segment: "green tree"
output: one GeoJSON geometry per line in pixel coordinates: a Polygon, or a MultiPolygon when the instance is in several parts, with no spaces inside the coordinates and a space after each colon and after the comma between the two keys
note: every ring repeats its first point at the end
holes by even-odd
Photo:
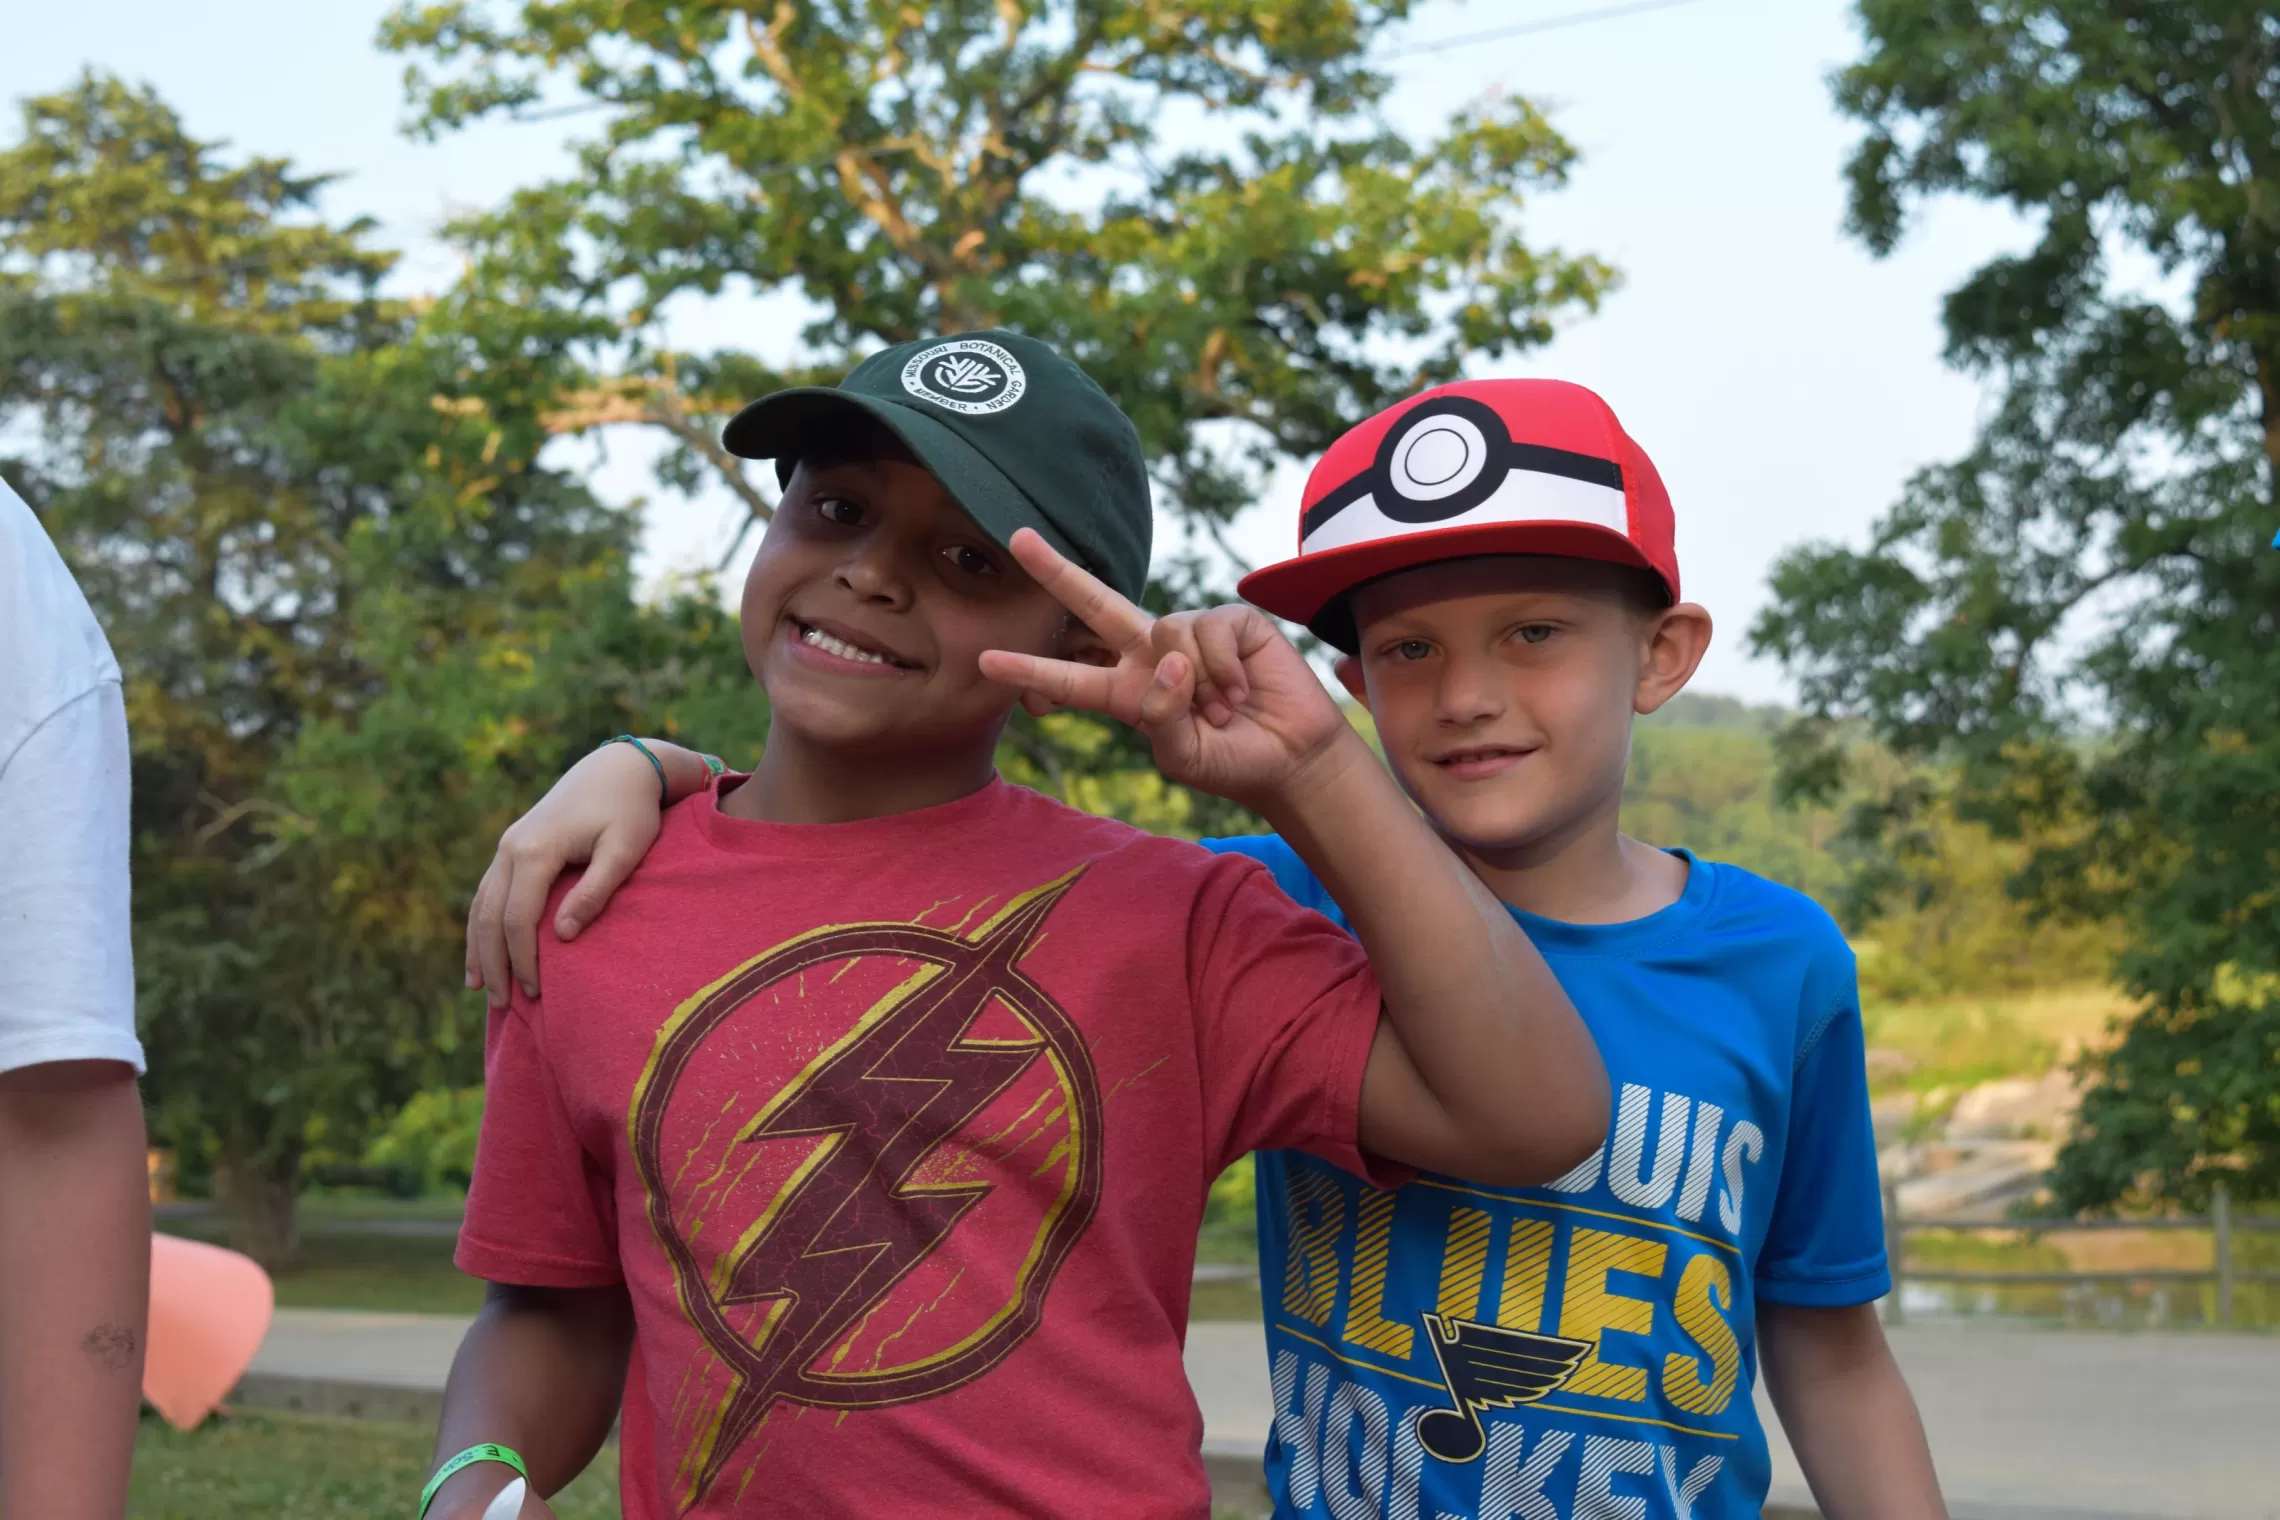
{"type": "MultiPolygon", "coordinates": [[[[1366,53],[1408,10],[1406,0],[1251,0],[1241,5],[1165,5],[1156,0],[841,0],[763,5],[712,0],[466,0],[400,7],[384,28],[383,44],[404,53],[419,125],[435,134],[488,115],[592,111],[600,120],[566,179],[529,188],[464,230],[481,249],[475,278],[502,298],[580,325],[591,382],[556,418],[565,430],[628,424],[661,430],[672,444],[661,473],[672,486],[724,481],[758,524],[773,510],[773,481],[721,451],[718,424],[743,401],[783,384],[837,376],[871,348],[928,334],[1007,324],[1058,344],[1084,365],[1136,419],[1164,506],[1210,538],[1254,499],[1263,471],[1280,459],[1309,459],[1360,418],[1461,366],[1544,342],[1560,312],[1590,310],[1611,280],[1602,264],[1530,245],[1517,220],[1526,195],[1563,182],[1573,151],[1528,101],[1498,99],[1461,111],[1433,141],[1408,142],[1377,113],[1389,83],[1366,53]],[[680,352],[668,341],[668,318],[727,291],[790,298],[810,314],[796,353],[776,365],[739,351],[680,352]]],[[[1021,719],[1010,736],[1009,769],[1044,784],[1142,763],[1121,733],[1081,719],[1040,726],[1021,719]]],[[[1159,555],[1158,604],[1195,597],[1211,579],[1201,556],[1159,555]]],[[[1158,815],[1162,802],[1122,786],[1092,802],[1158,815]]],[[[1188,827],[1225,826],[1226,814],[1199,797],[1177,805],[1188,827]]]]}
{"type": "Polygon", "coordinates": [[[466,295],[412,304],[380,293],[391,262],[361,223],[328,224],[313,209],[324,183],[272,158],[231,162],[152,95],[91,75],[68,92],[25,102],[21,141],[0,150],[0,435],[23,449],[5,468],[56,538],[103,620],[124,669],[134,746],[135,955],[155,1133],[210,1165],[238,1243],[272,1266],[291,1263],[300,1159],[313,1145],[353,1154],[366,1128],[419,1087],[473,1076],[478,1005],[456,987],[458,912],[489,837],[582,744],[661,713],[655,697],[711,691],[736,636],[705,608],[635,609],[624,567],[630,523],[539,462],[551,397],[576,376],[547,317],[466,295]]]}
{"type": "MultiPolygon", "coordinates": [[[[1753,640],[1797,675],[1811,723],[1792,738],[1790,781],[1810,788],[1837,780],[1825,724],[1856,715],[1901,756],[1951,758],[1956,812],[2033,843],[2012,885],[2039,910],[2120,917],[2119,980],[2149,1005],[2114,1049],[2094,1059],[2096,1081],[2052,1181],[2061,1207],[2098,1208],[2153,1198],[2196,1204],[2219,1179],[2246,1195],[2280,1196],[2280,662],[2280,558],[2268,546],[2280,518],[2280,211],[2280,14],[2227,0],[2092,4],[2084,0],[1861,0],[1866,54],[1837,79],[1838,102],[1866,128],[1850,166],[1852,230],[1877,252],[1892,248],[1921,200],[1952,193],[2010,205],[2036,229],[2032,248],[1987,262],[1947,298],[1948,357],[1995,388],[2000,401],[1967,457],[1920,474],[1860,551],[1816,546],[1785,557],[1753,640]]],[[[1883,799],[1880,822],[1904,831],[1934,797],[1913,785],[1883,799]]]]}
{"type": "Polygon", "coordinates": [[[1846,866],[1830,850],[1838,821],[1830,808],[1783,808],[1774,793],[1771,733],[1782,717],[1778,709],[1749,708],[1731,699],[1684,694],[1636,728],[1623,792],[1622,827],[1629,834],[1662,847],[1684,847],[1704,858],[1735,864],[1804,892],[1835,910],[1847,882],[1846,866]]]}
{"type": "Polygon", "coordinates": [[[2041,916],[2009,890],[2010,880],[2048,839],[1998,839],[1986,825],[1957,816],[1948,767],[1906,762],[1853,735],[1842,752],[1849,784],[1830,800],[1783,799],[1777,782],[1779,734],[1790,715],[1777,708],[1750,708],[1732,699],[1684,694],[1637,728],[1625,789],[1622,827],[1636,837],[1737,865],[1807,893],[1834,914],[1854,943],[1863,996],[1878,1001],[2077,986],[2103,979],[2111,965],[2111,925],[2101,919],[2041,916]]]}

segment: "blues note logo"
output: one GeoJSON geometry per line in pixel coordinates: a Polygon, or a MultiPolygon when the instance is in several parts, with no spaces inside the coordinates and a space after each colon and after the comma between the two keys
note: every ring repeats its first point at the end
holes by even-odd
{"type": "Polygon", "coordinates": [[[1565,1384],[1591,1346],[1590,1342],[1517,1330],[1425,1313],[1422,1317],[1453,1407],[1421,1412],[1415,1430],[1423,1450],[1444,1462],[1463,1463],[1478,1459],[1486,1445],[1479,1411],[1508,1408],[1537,1401],[1565,1384]]]}

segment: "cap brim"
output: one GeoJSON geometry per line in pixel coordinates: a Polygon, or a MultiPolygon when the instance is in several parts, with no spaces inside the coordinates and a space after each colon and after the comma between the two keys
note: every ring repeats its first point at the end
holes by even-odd
{"type": "Polygon", "coordinates": [[[812,430],[836,413],[857,412],[877,422],[902,443],[916,461],[938,479],[953,499],[996,542],[1007,547],[1018,528],[1030,527],[1066,558],[1083,563],[1086,559],[998,466],[945,425],[915,408],[830,387],[801,387],[774,393],[745,407],[723,428],[723,445],[734,455],[767,461],[795,456],[812,430]]]}
{"type": "Polygon", "coordinates": [[[1237,589],[1246,600],[1276,616],[1301,624],[1346,654],[1354,653],[1357,640],[1345,598],[1366,584],[1394,573],[1445,560],[1496,555],[1530,555],[1588,559],[1638,568],[1655,575],[1669,592],[1669,584],[1628,537],[1589,522],[1535,522],[1477,524],[1346,545],[1264,567],[1242,578],[1237,589]]]}

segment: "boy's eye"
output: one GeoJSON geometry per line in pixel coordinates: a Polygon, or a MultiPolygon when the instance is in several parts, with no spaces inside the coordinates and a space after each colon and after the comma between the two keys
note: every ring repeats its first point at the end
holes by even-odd
{"type": "Polygon", "coordinates": [[[1552,636],[1554,629],[1549,625],[1525,625],[1517,630],[1517,637],[1523,642],[1529,644],[1541,644],[1552,636]]]}
{"type": "Polygon", "coordinates": [[[863,515],[860,505],[846,499],[829,496],[818,498],[814,505],[818,515],[831,522],[846,526],[860,525],[863,515]]]}
{"type": "Polygon", "coordinates": [[[996,568],[994,561],[981,550],[970,545],[958,545],[945,550],[945,556],[959,571],[972,575],[981,575],[994,572],[996,568]]]}
{"type": "Polygon", "coordinates": [[[1394,659],[1404,661],[1415,661],[1424,659],[1430,656],[1433,647],[1428,641],[1417,639],[1409,639],[1400,641],[1391,646],[1388,652],[1394,659]]]}

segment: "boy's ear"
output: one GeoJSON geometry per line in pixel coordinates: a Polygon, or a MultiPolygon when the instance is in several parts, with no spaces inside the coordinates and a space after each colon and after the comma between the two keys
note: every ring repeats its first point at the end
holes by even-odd
{"type": "Polygon", "coordinates": [[[1634,698],[1634,710],[1640,714],[1652,714],[1687,684],[1705,655],[1713,633],[1712,618],[1706,609],[1694,603],[1681,603],[1658,612],[1648,625],[1634,698]]]}
{"type": "MultiPolygon", "coordinates": [[[[1102,668],[1114,667],[1118,661],[1115,651],[1074,616],[1067,618],[1051,652],[1052,657],[1102,668]]],[[[1025,693],[1021,699],[1022,705],[1032,716],[1041,717],[1058,710],[1058,704],[1033,693],[1025,693]]]]}
{"type": "Polygon", "coordinates": [[[1350,655],[1340,655],[1334,662],[1333,671],[1337,678],[1355,700],[1367,707],[1368,697],[1362,664],[1357,657],[1350,655]]]}

